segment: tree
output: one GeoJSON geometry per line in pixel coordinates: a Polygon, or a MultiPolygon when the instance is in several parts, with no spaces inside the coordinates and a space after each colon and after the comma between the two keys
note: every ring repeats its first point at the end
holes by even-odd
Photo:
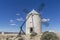
{"type": "Polygon", "coordinates": [[[59,39],[55,33],[53,32],[49,32],[47,31],[43,33],[41,37],[41,40],[59,40],[59,39]]]}

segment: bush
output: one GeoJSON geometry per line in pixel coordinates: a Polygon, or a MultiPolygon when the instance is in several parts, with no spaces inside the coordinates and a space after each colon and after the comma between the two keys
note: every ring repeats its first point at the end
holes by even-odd
{"type": "Polygon", "coordinates": [[[38,34],[34,32],[32,32],[30,36],[31,36],[30,40],[31,39],[38,34]]]}
{"type": "Polygon", "coordinates": [[[21,37],[17,40],[23,40],[23,38],[21,37]]]}
{"type": "Polygon", "coordinates": [[[32,32],[30,36],[36,36],[37,34],[38,33],[32,32]]]}
{"type": "Polygon", "coordinates": [[[41,40],[59,40],[59,39],[55,33],[53,32],[44,32],[41,37],[41,40]]]}

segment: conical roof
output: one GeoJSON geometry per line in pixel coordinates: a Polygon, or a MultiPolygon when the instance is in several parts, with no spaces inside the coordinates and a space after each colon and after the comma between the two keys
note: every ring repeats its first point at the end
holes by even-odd
{"type": "Polygon", "coordinates": [[[34,14],[38,14],[39,16],[39,13],[33,9],[31,12],[30,11],[28,15],[32,14],[30,13],[34,14]]]}

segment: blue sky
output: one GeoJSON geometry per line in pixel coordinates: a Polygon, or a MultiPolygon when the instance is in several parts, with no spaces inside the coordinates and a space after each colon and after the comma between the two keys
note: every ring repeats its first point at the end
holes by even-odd
{"type": "MultiPolygon", "coordinates": [[[[60,32],[60,17],[59,19],[60,15],[60,0],[0,0],[0,31],[4,31],[2,32],[8,31],[15,32],[19,31],[19,26],[24,22],[26,15],[27,14],[23,12],[24,7],[25,8],[29,10],[30,11],[33,9],[37,9],[42,2],[43,4],[44,2],[45,6],[41,12],[40,13],[40,14],[42,18],[46,18],[50,19],[49,24],[48,30],[52,30],[58,32],[60,32]]],[[[46,29],[46,28],[43,24],[42,26],[42,30],[45,31],[46,29]]],[[[25,29],[25,24],[24,26],[24,31],[25,29]]]]}

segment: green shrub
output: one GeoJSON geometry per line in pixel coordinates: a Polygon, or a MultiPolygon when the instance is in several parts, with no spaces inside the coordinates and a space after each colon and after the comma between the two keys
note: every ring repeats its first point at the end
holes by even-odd
{"type": "Polygon", "coordinates": [[[23,40],[23,38],[21,37],[17,40],[23,40]]]}
{"type": "Polygon", "coordinates": [[[30,40],[31,39],[38,34],[34,32],[32,32],[30,36],[31,36],[30,40]]]}
{"type": "Polygon", "coordinates": [[[44,32],[41,37],[41,40],[59,40],[59,39],[55,33],[53,32],[44,32]]]}
{"type": "Polygon", "coordinates": [[[32,32],[30,36],[32,36],[32,37],[37,35],[37,33],[33,32],[32,32]]]}

